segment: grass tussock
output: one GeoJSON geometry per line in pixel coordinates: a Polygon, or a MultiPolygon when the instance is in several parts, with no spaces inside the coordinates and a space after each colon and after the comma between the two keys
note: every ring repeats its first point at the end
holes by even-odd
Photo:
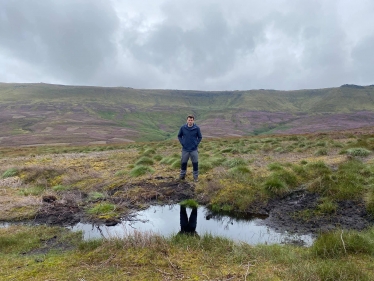
{"type": "Polygon", "coordinates": [[[141,157],[139,160],[138,159],[135,163],[135,165],[153,165],[154,163],[154,161],[150,158],[146,156],[141,157]]]}
{"type": "Polygon", "coordinates": [[[146,174],[150,174],[154,173],[154,169],[148,166],[142,165],[137,165],[130,171],[130,175],[133,177],[138,177],[146,174]]]}
{"type": "Polygon", "coordinates": [[[371,151],[365,148],[350,148],[346,150],[346,152],[348,155],[355,156],[364,157],[368,156],[371,152],[371,151]]]}

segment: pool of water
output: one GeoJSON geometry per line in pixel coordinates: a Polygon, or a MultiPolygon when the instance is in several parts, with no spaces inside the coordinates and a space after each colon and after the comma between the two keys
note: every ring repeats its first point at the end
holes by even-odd
{"type": "Polygon", "coordinates": [[[198,207],[193,216],[192,210],[187,208],[184,212],[179,205],[171,205],[169,206],[153,206],[148,209],[138,213],[135,220],[131,221],[124,221],[114,226],[99,226],[90,224],[80,223],[68,228],[74,231],[83,231],[84,239],[106,238],[117,237],[122,238],[135,232],[152,233],[168,236],[179,233],[182,229],[181,224],[189,223],[188,227],[192,226],[193,230],[200,236],[207,234],[228,238],[238,242],[242,241],[253,245],[258,244],[270,244],[293,243],[309,246],[313,243],[313,239],[311,235],[299,235],[287,233],[280,233],[268,227],[262,225],[263,218],[233,218],[229,216],[223,216],[213,215],[209,210],[204,207],[198,207]]]}

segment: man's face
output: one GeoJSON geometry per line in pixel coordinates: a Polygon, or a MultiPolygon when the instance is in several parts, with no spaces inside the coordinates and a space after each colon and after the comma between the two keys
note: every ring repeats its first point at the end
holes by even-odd
{"type": "Polygon", "coordinates": [[[189,127],[193,126],[194,120],[193,118],[187,118],[187,124],[189,127]]]}

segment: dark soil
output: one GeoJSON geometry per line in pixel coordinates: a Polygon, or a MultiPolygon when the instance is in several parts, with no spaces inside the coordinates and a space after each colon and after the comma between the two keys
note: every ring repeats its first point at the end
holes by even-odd
{"type": "MultiPolygon", "coordinates": [[[[297,234],[314,234],[335,229],[347,229],[362,230],[374,224],[374,218],[366,212],[364,202],[348,200],[339,202],[336,212],[326,215],[317,213],[316,208],[318,204],[319,195],[300,189],[280,198],[273,199],[266,204],[258,202],[253,204],[250,209],[254,213],[248,212],[247,217],[259,214],[266,217],[262,223],[280,232],[286,231],[297,234]]],[[[185,199],[196,198],[195,191],[195,184],[187,181],[178,181],[168,178],[158,177],[149,181],[130,183],[115,187],[107,192],[107,198],[102,199],[134,212],[152,205],[176,204],[185,199]]],[[[115,219],[103,220],[87,215],[84,209],[94,202],[87,200],[87,194],[79,193],[66,195],[64,200],[54,200],[50,198],[45,198],[42,207],[35,218],[35,222],[56,225],[73,225],[79,222],[89,222],[97,224],[115,225],[122,219],[131,218],[128,212],[115,219]]]]}
{"type": "Polygon", "coordinates": [[[311,193],[302,189],[293,192],[284,197],[271,200],[266,207],[269,211],[269,217],[264,220],[264,224],[277,230],[282,232],[286,231],[291,233],[304,234],[316,234],[336,229],[343,229],[362,230],[371,226],[374,222],[374,218],[367,213],[364,202],[360,201],[355,201],[349,200],[337,202],[337,208],[335,212],[331,214],[322,214],[318,212],[317,207],[320,196],[315,193],[311,193]]]}
{"type": "MultiPolygon", "coordinates": [[[[28,252],[23,252],[22,255],[44,255],[48,253],[52,250],[57,251],[62,251],[62,252],[71,250],[75,248],[75,246],[66,241],[60,241],[58,236],[54,236],[48,239],[40,239],[40,242],[42,242],[42,246],[38,248],[36,248],[28,252]]],[[[35,261],[38,262],[42,262],[45,260],[42,258],[36,258],[35,261]]]]}

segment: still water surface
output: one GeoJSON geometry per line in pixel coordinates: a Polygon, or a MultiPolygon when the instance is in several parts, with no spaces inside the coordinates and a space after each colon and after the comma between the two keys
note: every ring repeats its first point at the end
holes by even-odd
{"type": "MultiPolygon", "coordinates": [[[[232,218],[228,216],[212,216],[209,210],[204,207],[197,208],[197,217],[195,223],[197,234],[201,236],[205,234],[210,234],[214,236],[219,236],[231,239],[238,242],[242,241],[253,245],[258,244],[273,244],[288,243],[291,241],[297,242],[309,246],[313,243],[313,239],[311,235],[298,235],[286,233],[280,233],[276,232],[270,228],[262,225],[263,219],[258,218],[244,219],[232,218]]],[[[179,205],[172,205],[168,206],[153,206],[148,209],[138,213],[135,221],[123,221],[115,226],[98,226],[90,224],[79,223],[71,228],[74,231],[83,231],[84,239],[89,240],[87,239],[118,237],[124,237],[132,234],[136,231],[144,233],[156,233],[167,237],[181,231],[181,209],[179,205]]],[[[187,209],[187,215],[191,221],[191,209],[187,209]]]]}

